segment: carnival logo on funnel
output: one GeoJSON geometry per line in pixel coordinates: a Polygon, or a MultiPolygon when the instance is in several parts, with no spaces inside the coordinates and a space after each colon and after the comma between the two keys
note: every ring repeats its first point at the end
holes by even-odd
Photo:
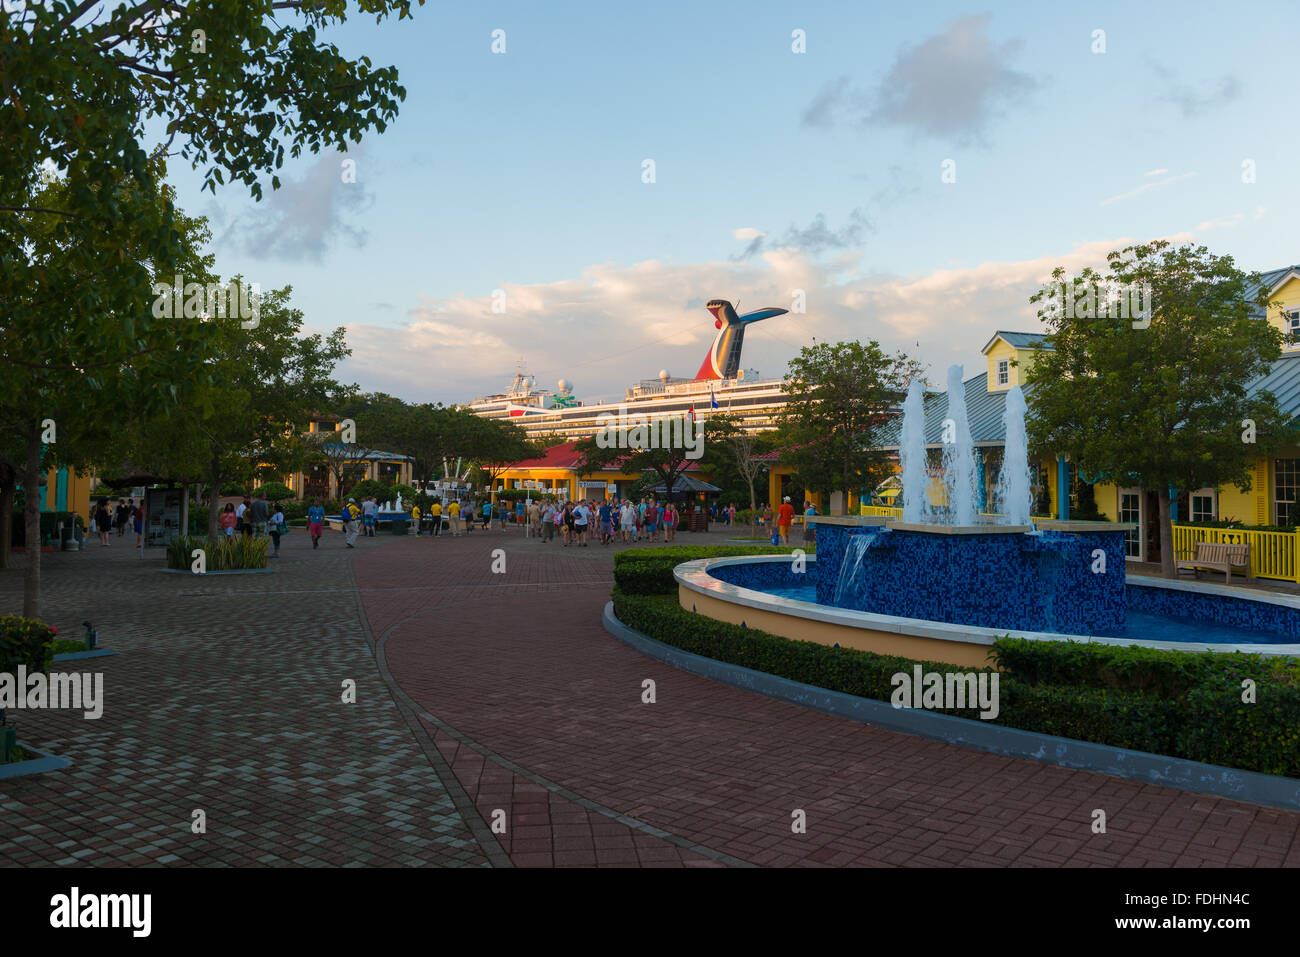
{"type": "Polygon", "coordinates": [[[644,412],[629,415],[625,404],[620,403],[618,415],[603,412],[597,419],[599,430],[595,438],[598,448],[624,448],[632,450],[661,448],[666,449],[684,449],[684,458],[694,460],[701,458],[703,453],[704,431],[703,423],[696,421],[693,415],[658,419],[650,422],[644,412]]]}

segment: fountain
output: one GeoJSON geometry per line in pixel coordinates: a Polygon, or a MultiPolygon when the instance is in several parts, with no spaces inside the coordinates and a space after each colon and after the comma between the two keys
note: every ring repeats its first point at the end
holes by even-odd
{"type": "Polygon", "coordinates": [[[854,516],[817,518],[817,555],[793,569],[788,559],[767,556],[696,560],[676,568],[681,606],[783,636],[982,668],[991,641],[1005,634],[1181,648],[1300,654],[1300,600],[1146,577],[1130,582],[1125,576],[1125,534],[1132,524],[1033,520],[1025,399],[1018,385],[1007,391],[1003,416],[1004,454],[995,489],[992,515],[976,512],[977,470],[960,365],[948,369],[947,405],[942,437],[944,505],[930,507],[923,384],[910,383],[899,433],[903,519],[854,516]]]}
{"type": "Polygon", "coordinates": [[[967,413],[964,384],[962,380],[963,369],[962,365],[953,365],[948,369],[947,384],[947,417],[943,424],[943,477],[948,513],[952,523],[959,526],[968,526],[974,524],[977,484],[973,445],[967,413]]]}

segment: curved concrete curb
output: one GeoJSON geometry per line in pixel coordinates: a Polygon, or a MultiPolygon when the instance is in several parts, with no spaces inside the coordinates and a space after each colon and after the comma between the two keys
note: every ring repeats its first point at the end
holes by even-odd
{"type": "Polygon", "coordinates": [[[272,573],[277,570],[271,567],[256,569],[240,569],[218,570],[201,573],[196,573],[183,569],[173,569],[167,568],[159,569],[160,572],[171,574],[182,574],[197,578],[226,575],[252,574],[263,573],[272,573]]]}
{"type": "Polygon", "coordinates": [[[117,651],[109,649],[97,649],[88,651],[59,653],[54,656],[53,661],[57,662],[68,661],[75,661],[118,655],[117,651]]]}
{"type": "Polygon", "coordinates": [[[14,763],[0,764],[0,780],[47,772],[72,766],[72,762],[68,759],[55,756],[47,752],[21,742],[16,742],[26,750],[40,755],[42,757],[14,763]]]}
{"type": "Polygon", "coordinates": [[[690,673],[770,697],[888,730],[911,734],[1006,756],[1017,757],[1067,768],[1095,772],[1168,787],[1300,812],[1300,780],[1258,773],[999,726],[918,709],[897,709],[888,703],[832,691],[690,653],[630,629],[615,617],[612,601],[606,604],[602,620],[606,631],[643,654],[690,673]]]}

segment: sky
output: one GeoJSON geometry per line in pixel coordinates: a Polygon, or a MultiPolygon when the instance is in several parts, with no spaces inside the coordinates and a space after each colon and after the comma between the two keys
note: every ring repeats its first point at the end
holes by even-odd
{"type": "Polygon", "coordinates": [[[579,399],[615,401],[639,378],[694,375],[716,331],[703,303],[725,297],[748,309],[789,306],[802,289],[807,311],[758,322],[747,333],[743,366],[777,377],[803,344],[868,338],[921,359],[936,385],[953,362],[980,372],[980,349],[995,330],[1042,330],[1027,298],[1058,264],[1074,273],[1126,244],[1162,237],[1205,244],[1251,271],[1300,262],[1297,125],[1283,107],[1295,93],[1296,11],[1287,3],[1110,3],[1079,10],[1054,4],[859,3],[428,3],[403,22],[356,17],[324,34],[345,53],[396,67],[407,94],[396,122],[348,152],[286,160],[280,190],[255,203],[240,184],[201,193],[201,174],[174,158],[169,171],[184,210],[210,218],[218,271],[275,289],[289,284],[311,330],[345,327],[353,354],[337,369],[341,380],[415,401],[463,402],[504,389],[518,370],[535,375],[543,388],[567,378],[579,399]],[[355,161],[355,182],[344,182],[342,159],[355,161]],[[504,31],[504,52],[493,52],[494,31],[504,31]]]}

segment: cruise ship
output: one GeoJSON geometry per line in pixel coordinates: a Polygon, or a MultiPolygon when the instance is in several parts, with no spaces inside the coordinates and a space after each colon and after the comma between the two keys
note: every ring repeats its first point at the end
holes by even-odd
{"type": "Polygon", "coordinates": [[[539,388],[535,377],[517,373],[508,391],[475,399],[466,407],[485,418],[508,419],[523,427],[531,439],[549,435],[567,441],[592,435],[599,428],[601,415],[644,415],[650,421],[693,414],[700,421],[715,413],[733,414],[747,431],[760,432],[775,428],[777,414],[787,401],[780,378],[763,379],[755,370],[741,370],[740,363],[745,330],[752,323],[788,312],[782,308],[765,308],[738,316],[730,301],[718,299],[705,304],[718,331],[697,375],[691,379],[671,376],[662,370],[657,379],[642,380],[628,389],[622,402],[584,403],[575,399],[571,383],[561,378],[555,391],[539,388]]]}

